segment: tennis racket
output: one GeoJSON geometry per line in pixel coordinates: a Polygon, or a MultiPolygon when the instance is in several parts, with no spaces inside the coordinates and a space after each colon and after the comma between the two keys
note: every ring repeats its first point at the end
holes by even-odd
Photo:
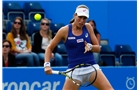
{"type": "Polygon", "coordinates": [[[78,65],[77,65],[73,68],[69,70],[65,71],[58,71],[52,70],[52,74],[62,75],[69,78],[71,80],[72,80],[73,83],[78,86],[82,86],[86,87],[92,85],[95,81],[97,77],[97,71],[95,67],[93,65],[89,64],[80,64],[78,65]],[[82,84],[73,79],[72,75],[74,71],[78,68],[84,67],[88,67],[89,66],[93,68],[95,72],[94,79],[93,78],[92,82],[89,82],[82,84]],[[68,75],[69,72],[71,72],[71,76],[68,75]]]}

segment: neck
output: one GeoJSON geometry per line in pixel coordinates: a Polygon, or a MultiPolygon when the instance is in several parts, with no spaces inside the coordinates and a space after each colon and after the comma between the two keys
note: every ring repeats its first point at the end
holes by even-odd
{"type": "Polygon", "coordinates": [[[46,35],[47,34],[47,30],[41,30],[41,34],[46,35]]]}
{"type": "Polygon", "coordinates": [[[47,30],[40,30],[40,33],[42,37],[47,37],[47,30]]]}
{"type": "Polygon", "coordinates": [[[5,58],[9,57],[8,56],[8,53],[4,53],[3,56],[5,58]]]}
{"type": "Polygon", "coordinates": [[[16,29],[17,34],[19,34],[20,30],[18,29],[16,29]]]}
{"type": "Polygon", "coordinates": [[[77,27],[77,26],[74,22],[73,25],[73,29],[77,31],[83,30],[82,29],[82,27],[77,27]]]}

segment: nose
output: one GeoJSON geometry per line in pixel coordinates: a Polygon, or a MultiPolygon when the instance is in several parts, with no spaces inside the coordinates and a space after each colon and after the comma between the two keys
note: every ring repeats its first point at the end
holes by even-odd
{"type": "Polygon", "coordinates": [[[84,21],[84,18],[81,18],[80,21],[80,23],[84,23],[85,19],[84,21]]]}

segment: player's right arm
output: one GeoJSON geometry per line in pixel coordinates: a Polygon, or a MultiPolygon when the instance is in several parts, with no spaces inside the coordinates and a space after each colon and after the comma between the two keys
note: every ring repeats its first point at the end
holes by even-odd
{"type": "Polygon", "coordinates": [[[46,49],[45,54],[45,62],[44,63],[45,73],[50,74],[52,73],[50,66],[50,62],[51,54],[53,50],[56,46],[61,40],[64,40],[66,34],[66,30],[65,29],[67,28],[63,27],[61,28],[60,28],[51,42],[46,49]]]}

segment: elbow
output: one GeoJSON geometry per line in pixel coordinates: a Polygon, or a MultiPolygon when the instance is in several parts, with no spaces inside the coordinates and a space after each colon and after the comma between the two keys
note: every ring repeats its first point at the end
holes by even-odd
{"type": "Polygon", "coordinates": [[[50,46],[49,44],[46,49],[46,51],[52,51],[51,47],[50,46]]]}
{"type": "Polygon", "coordinates": [[[99,53],[101,50],[100,46],[97,47],[93,49],[94,51],[93,52],[99,53]]]}
{"type": "Polygon", "coordinates": [[[99,46],[96,50],[97,53],[99,53],[101,49],[100,48],[99,46]]]}
{"type": "Polygon", "coordinates": [[[45,51],[51,50],[50,49],[49,45],[48,45],[45,51]]]}
{"type": "Polygon", "coordinates": [[[97,50],[98,54],[101,50],[100,45],[97,50]]]}

